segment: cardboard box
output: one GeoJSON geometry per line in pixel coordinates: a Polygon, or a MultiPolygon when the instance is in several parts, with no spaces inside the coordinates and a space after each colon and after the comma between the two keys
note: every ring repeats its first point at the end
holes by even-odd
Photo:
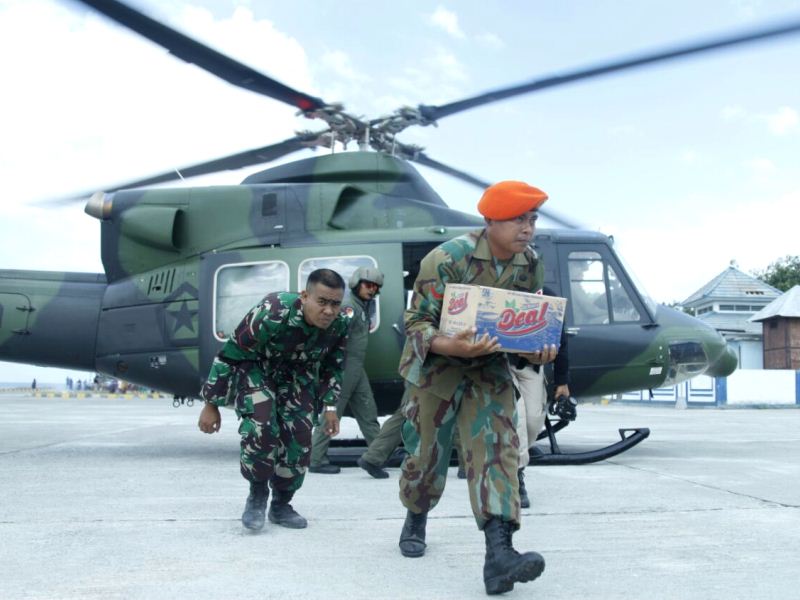
{"type": "Polygon", "coordinates": [[[567,300],[563,298],[464,284],[446,284],[439,330],[445,334],[453,335],[472,327],[476,328],[478,337],[487,332],[490,337],[497,337],[503,352],[531,352],[540,350],[546,345],[560,346],[561,333],[567,300]]]}

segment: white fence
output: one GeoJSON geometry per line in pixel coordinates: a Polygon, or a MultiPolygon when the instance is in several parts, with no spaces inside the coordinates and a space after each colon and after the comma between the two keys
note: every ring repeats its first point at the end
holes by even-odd
{"type": "Polygon", "coordinates": [[[651,395],[649,390],[627,393],[615,396],[610,400],[625,402],[685,404],[689,406],[758,406],[771,407],[800,406],[800,371],[788,370],[761,370],[739,369],[727,378],[714,378],[700,376],[676,386],[654,389],[651,395]]]}

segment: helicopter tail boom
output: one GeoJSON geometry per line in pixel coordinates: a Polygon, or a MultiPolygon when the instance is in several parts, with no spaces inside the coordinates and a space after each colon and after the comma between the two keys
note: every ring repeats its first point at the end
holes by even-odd
{"type": "Polygon", "coordinates": [[[95,370],[95,353],[101,302],[106,286],[105,277],[101,274],[48,272],[15,270],[0,270],[0,360],[90,371],[95,370]]]}

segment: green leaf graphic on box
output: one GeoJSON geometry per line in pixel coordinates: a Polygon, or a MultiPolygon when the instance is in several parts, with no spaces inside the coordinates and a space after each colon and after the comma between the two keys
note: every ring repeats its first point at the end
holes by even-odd
{"type": "Polygon", "coordinates": [[[516,310],[516,299],[514,298],[510,300],[506,299],[505,304],[506,308],[511,308],[515,310],[516,310]]]}

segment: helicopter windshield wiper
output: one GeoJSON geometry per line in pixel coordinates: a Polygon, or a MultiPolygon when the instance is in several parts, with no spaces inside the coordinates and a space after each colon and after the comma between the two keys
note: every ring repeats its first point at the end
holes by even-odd
{"type": "Polygon", "coordinates": [[[420,105],[418,109],[424,120],[424,124],[431,124],[441,118],[473,108],[519,95],[530,93],[567,84],[572,82],[605,75],[659,62],[663,62],[687,56],[786,35],[800,34],[800,20],[774,27],[752,30],[738,34],[706,41],[640,55],[629,58],[609,62],[591,67],[488,92],[469,98],[439,106],[427,105],[420,105]]]}
{"type": "Polygon", "coordinates": [[[232,84],[283,102],[306,112],[321,109],[327,105],[322,99],[303,93],[273,79],[175,30],[116,0],[78,0],[83,3],[166,49],[172,54],[186,62],[191,63],[232,84]]]}

